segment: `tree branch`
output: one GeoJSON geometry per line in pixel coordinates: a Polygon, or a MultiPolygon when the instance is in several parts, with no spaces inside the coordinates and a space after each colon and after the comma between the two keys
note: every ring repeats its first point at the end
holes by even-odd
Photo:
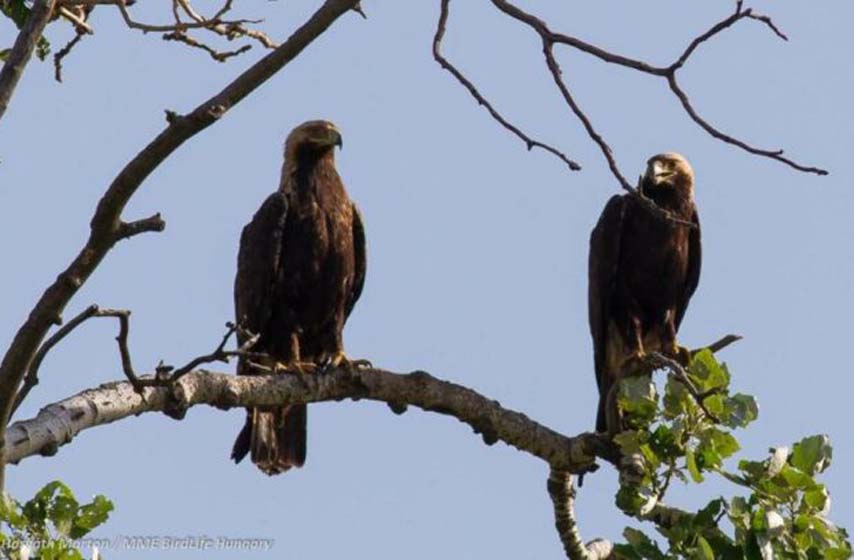
{"type": "Polygon", "coordinates": [[[442,0],[440,14],[433,42],[433,56],[440,66],[452,74],[472,95],[479,105],[484,106],[493,118],[501,125],[523,141],[529,151],[536,147],[551,153],[566,163],[572,171],[577,171],[582,168],[578,163],[568,158],[564,153],[549,145],[531,138],[514,125],[505,119],[479,91],[473,83],[469,80],[451,63],[441,54],[441,44],[445,33],[449,10],[449,0],[442,0]]]}
{"type": "Polygon", "coordinates": [[[547,483],[547,489],[553,505],[555,521],[555,526],[568,558],[572,560],[603,560],[610,557],[613,546],[609,544],[603,546],[604,541],[597,541],[597,547],[588,547],[584,543],[577,525],[574,508],[575,492],[573,485],[573,477],[571,473],[552,468],[547,483]]]}
{"type": "Polygon", "coordinates": [[[338,369],[322,375],[283,374],[252,376],[237,376],[198,370],[185,375],[169,386],[146,387],[141,395],[126,381],[108,383],[43,408],[35,418],[14,423],[6,432],[8,462],[16,462],[35,454],[50,455],[83,430],[149,412],[167,412],[174,417],[181,417],[191,406],[204,405],[225,409],[231,408],[363,399],[385,402],[395,413],[402,414],[408,405],[454,417],[473,428],[489,446],[500,441],[547,462],[552,468],[573,473],[590,472],[597,456],[611,462],[618,461],[616,449],[603,436],[587,433],[572,437],[567,437],[468,388],[435,378],[422,371],[402,375],[379,369],[361,369],[351,372],[338,369]]]}
{"type": "Polygon", "coordinates": [[[10,52],[0,72],[0,120],[1,120],[9,104],[18,82],[23,73],[24,69],[31,58],[44,29],[54,10],[56,0],[35,0],[28,19],[21,29],[10,52]]]}
{"type": "MultiPolygon", "coordinates": [[[[764,24],[783,40],[788,39],[768,16],[758,14],[749,9],[743,9],[741,2],[737,3],[735,12],[692,40],[676,61],[666,67],[655,66],[642,61],[609,52],[571,36],[552,31],[544,21],[505,0],[490,0],[497,9],[512,18],[528,26],[539,35],[542,40],[546,63],[565,101],[580,120],[592,140],[596,143],[607,160],[610,171],[624,189],[630,192],[634,190],[619,169],[610,147],[596,131],[590,119],[578,106],[561,77],[560,69],[554,54],[554,45],[562,44],[588,54],[608,63],[618,65],[667,80],[670,88],[692,120],[714,138],[738,147],[752,154],[776,160],[800,171],[825,176],[827,171],[817,167],[802,165],[782,155],[784,150],[772,150],[756,148],[743,141],[722,132],[701,117],[692,105],[687,95],[678,84],[676,76],[678,70],[685,64],[700,45],[743,19],[755,20],[764,24]]],[[[505,121],[483,98],[465,77],[437,54],[437,44],[444,32],[444,21],[447,17],[447,0],[442,0],[442,14],[434,46],[434,57],[446,69],[482,104],[486,106],[492,116],[503,126],[524,140],[530,149],[532,143],[514,127],[505,121]]],[[[563,159],[563,155],[550,148],[553,154],[563,159]]]]}
{"type": "MultiPolygon", "coordinates": [[[[16,335],[0,363],[0,428],[7,425],[18,388],[39,346],[51,325],[59,321],[64,308],[116,243],[124,238],[121,215],[126,204],[149,174],[187,140],[214,123],[229,110],[285,66],[341,16],[355,6],[358,0],[326,0],[322,6],[283,44],[249,68],[220,92],[200,105],[186,116],[174,115],[165,129],[135,157],[130,161],[114,180],[99,202],[91,223],[91,234],[84,247],[72,262],[45,291],[16,335]]],[[[0,489],[4,488],[3,461],[0,459],[0,489]]],[[[5,447],[5,442],[0,441],[0,451],[5,447]]]]}

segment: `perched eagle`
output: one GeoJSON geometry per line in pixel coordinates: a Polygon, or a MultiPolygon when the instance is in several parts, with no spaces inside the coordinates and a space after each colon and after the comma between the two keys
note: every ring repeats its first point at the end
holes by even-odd
{"type": "MultiPolygon", "coordinates": [[[[366,244],[362,220],[356,206],[349,198],[335,167],[334,148],[343,146],[341,134],[331,122],[310,120],[294,129],[285,142],[284,161],[279,189],[265,200],[241,235],[234,291],[237,324],[241,327],[241,344],[251,333],[261,336],[251,350],[271,357],[264,365],[275,369],[303,370],[353,364],[345,357],[342,341],[343,327],[362,291],[366,270],[366,244]]],[[[249,408],[246,424],[236,439],[231,456],[238,463],[249,453],[256,466],[270,476],[304,464],[306,454],[306,432],[307,410],[305,404],[275,408],[249,408]]],[[[238,375],[258,374],[245,359],[238,364],[238,375]]]]}
{"type": "Polygon", "coordinates": [[[621,430],[619,412],[616,405],[616,383],[624,376],[638,370],[645,352],[659,352],[682,361],[686,360],[686,350],[677,346],[676,335],[690,300],[698,284],[701,265],[701,245],[698,215],[693,197],[694,177],[692,167],[682,155],[667,152],[650,158],[640,185],[641,192],[658,206],[671,212],[674,217],[695,224],[693,228],[655,215],[631,194],[616,195],[610,199],[591,234],[589,260],[589,323],[593,341],[596,378],[600,395],[596,431],[614,434],[621,430]]]}

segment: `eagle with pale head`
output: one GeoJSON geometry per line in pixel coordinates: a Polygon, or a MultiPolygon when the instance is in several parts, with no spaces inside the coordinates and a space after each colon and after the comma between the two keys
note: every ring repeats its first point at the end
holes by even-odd
{"type": "Polygon", "coordinates": [[[622,429],[622,420],[617,405],[616,390],[619,380],[642,369],[645,354],[658,352],[686,363],[689,358],[688,351],[677,345],[676,336],[690,300],[698,285],[701,265],[700,225],[694,198],[694,172],[687,160],[677,153],[665,153],[651,157],[639,185],[639,193],[678,220],[657,215],[633,194],[616,195],[609,200],[592,232],[590,240],[588,309],[590,329],[593,341],[596,378],[600,396],[596,425],[597,431],[613,435],[622,429]]]}

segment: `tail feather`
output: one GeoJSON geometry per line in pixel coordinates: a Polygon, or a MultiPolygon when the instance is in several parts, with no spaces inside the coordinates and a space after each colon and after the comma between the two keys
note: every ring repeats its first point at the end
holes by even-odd
{"type": "Polygon", "coordinates": [[[307,407],[303,405],[293,405],[272,410],[255,408],[248,411],[246,423],[236,439],[231,456],[237,464],[248,454],[255,465],[263,472],[269,475],[284,473],[291,468],[303,466],[306,456],[307,407]]]}

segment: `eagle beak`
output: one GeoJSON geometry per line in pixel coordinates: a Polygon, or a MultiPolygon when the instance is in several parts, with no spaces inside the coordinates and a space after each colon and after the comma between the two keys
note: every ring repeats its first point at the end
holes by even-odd
{"type": "Polygon", "coordinates": [[[673,173],[675,172],[667,170],[662,162],[658,160],[654,160],[648,166],[646,176],[653,184],[657,185],[662,183],[666,183],[668,178],[675,174],[673,173]]]}
{"type": "Polygon", "coordinates": [[[330,145],[339,147],[339,149],[343,149],[343,138],[339,130],[332,128],[329,132],[329,141],[330,145]]]}

